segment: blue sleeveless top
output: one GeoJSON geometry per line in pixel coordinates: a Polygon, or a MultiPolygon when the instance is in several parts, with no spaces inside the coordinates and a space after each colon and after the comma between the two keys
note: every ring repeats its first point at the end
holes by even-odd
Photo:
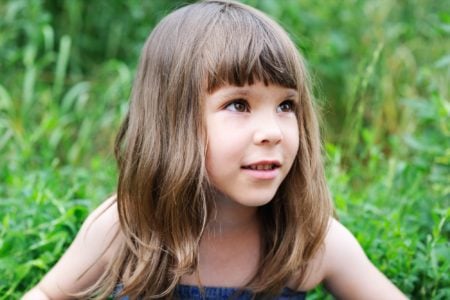
{"type": "MultiPolygon", "coordinates": [[[[235,299],[238,300],[251,300],[254,295],[251,291],[245,290],[239,294],[235,293],[239,290],[235,288],[223,287],[204,287],[203,290],[196,286],[184,285],[180,284],[176,286],[174,293],[174,299],[181,300],[216,300],[214,299],[223,300],[235,299]]],[[[306,299],[306,292],[296,291],[287,287],[282,290],[282,293],[274,299],[281,300],[302,300],[306,299]]],[[[122,288],[119,284],[114,294],[118,293],[122,288]]],[[[122,300],[129,300],[129,296],[124,296],[119,299],[122,300]]]]}
{"type": "MultiPolygon", "coordinates": [[[[221,287],[203,287],[203,295],[201,289],[196,286],[182,285],[178,285],[175,290],[175,298],[179,300],[186,300],[190,299],[195,300],[211,300],[215,299],[226,300],[230,299],[243,300],[248,300],[253,299],[254,294],[250,291],[246,290],[239,294],[234,294],[239,290],[235,288],[221,287]],[[236,295],[236,297],[232,297],[236,295]]],[[[306,299],[306,292],[301,292],[295,291],[287,287],[285,287],[280,295],[272,299],[285,300],[301,300],[306,299]]]]}

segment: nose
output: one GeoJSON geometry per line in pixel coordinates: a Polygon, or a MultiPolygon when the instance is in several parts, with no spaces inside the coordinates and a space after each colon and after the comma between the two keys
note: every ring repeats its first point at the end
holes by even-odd
{"type": "Polygon", "coordinates": [[[273,144],[277,144],[281,142],[283,137],[282,131],[279,123],[275,116],[270,117],[266,116],[266,117],[261,118],[256,122],[255,127],[253,139],[254,139],[254,143],[258,145],[262,145],[266,144],[268,145],[273,144]]]}

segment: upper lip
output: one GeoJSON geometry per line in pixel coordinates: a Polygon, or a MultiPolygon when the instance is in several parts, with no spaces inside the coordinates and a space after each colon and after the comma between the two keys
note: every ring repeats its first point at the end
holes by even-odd
{"type": "Polygon", "coordinates": [[[276,160],[262,160],[258,161],[243,165],[242,167],[244,168],[248,168],[254,166],[268,165],[272,165],[275,167],[281,167],[281,165],[280,161],[276,160]]]}

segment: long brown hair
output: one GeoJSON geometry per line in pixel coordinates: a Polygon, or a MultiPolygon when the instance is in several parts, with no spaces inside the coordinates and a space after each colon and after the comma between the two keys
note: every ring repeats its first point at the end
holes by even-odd
{"type": "Polygon", "coordinates": [[[307,263],[322,244],[332,210],[330,199],[323,172],[319,131],[316,114],[314,110],[309,79],[303,59],[285,31],[276,23],[259,11],[248,6],[233,1],[204,1],[183,7],[166,16],[151,33],[143,49],[132,93],[129,111],[117,137],[115,150],[119,168],[117,200],[121,229],[124,241],[119,251],[107,267],[105,273],[89,291],[102,298],[110,294],[119,282],[123,287],[121,293],[133,298],[170,298],[176,285],[183,275],[195,272],[198,261],[198,245],[213,208],[210,199],[211,192],[205,166],[205,132],[202,116],[202,99],[204,95],[227,83],[237,85],[251,84],[257,80],[296,89],[301,97],[298,118],[300,144],[296,160],[273,200],[259,209],[263,220],[263,245],[259,270],[246,287],[257,293],[275,294],[295,276],[299,285],[305,279],[307,263]]]}

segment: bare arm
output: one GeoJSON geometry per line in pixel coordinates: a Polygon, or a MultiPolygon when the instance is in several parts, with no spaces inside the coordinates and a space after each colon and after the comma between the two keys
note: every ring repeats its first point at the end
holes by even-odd
{"type": "Polygon", "coordinates": [[[353,235],[342,225],[337,221],[333,219],[330,224],[330,228],[325,241],[325,249],[324,262],[325,274],[324,283],[326,288],[338,299],[387,299],[391,300],[400,299],[407,299],[405,295],[380,272],[369,260],[353,235]]]}
{"type": "Polygon", "coordinates": [[[73,298],[68,294],[79,292],[93,284],[101,275],[109,259],[118,245],[120,237],[113,241],[115,235],[119,228],[117,210],[114,198],[110,198],[97,208],[86,220],[71,245],[57,263],[34,288],[24,295],[23,300],[34,299],[38,300],[43,299],[69,299],[73,298]]]}

